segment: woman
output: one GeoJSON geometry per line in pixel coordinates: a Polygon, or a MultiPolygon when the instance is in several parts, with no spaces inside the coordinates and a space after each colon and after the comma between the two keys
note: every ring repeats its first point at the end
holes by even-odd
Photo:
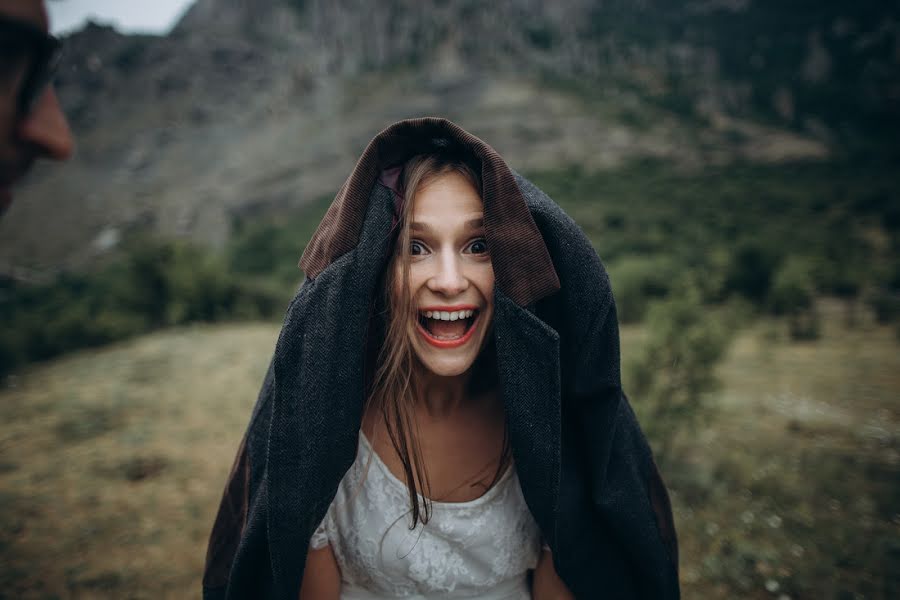
{"type": "Polygon", "coordinates": [[[616,313],[605,271],[581,231],[545,195],[510,170],[489,146],[443,119],[419,119],[394,124],[372,141],[317,230],[300,263],[308,277],[290,306],[268,374],[235,463],[210,540],[203,590],[207,597],[398,598],[678,598],[676,545],[668,499],[646,444],[620,387],[616,313]]]}

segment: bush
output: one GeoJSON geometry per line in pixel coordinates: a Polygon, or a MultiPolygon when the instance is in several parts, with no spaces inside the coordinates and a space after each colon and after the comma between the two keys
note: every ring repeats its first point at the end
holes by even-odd
{"type": "Polygon", "coordinates": [[[670,461],[678,433],[691,430],[695,424],[707,415],[706,397],[719,386],[714,369],[723,356],[729,341],[728,330],[719,316],[713,314],[702,304],[699,291],[692,285],[679,286],[665,301],[655,302],[648,311],[646,326],[650,336],[638,357],[626,366],[626,384],[633,397],[635,409],[645,430],[661,461],[670,461]]]}
{"type": "Polygon", "coordinates": [[[731,292],[739,294],[757,303],[762,304],[768,295],[773,275],[778,264],[778,258],[771,249],[755,241],[747,241],[738,245],[732,254],[726,274],[726,289],[731,292]]]}
{"type": "Polygon", "coordinates": [[[811,261],[804,257],[798,257],[792,256],[787,259],[776,272],[771,285],[768,296],[768,304],[771,311],[778,315],[789,315],[808,310],[812,307],[815,293],[815,288],[813,280],[813,266],[811,261]]]}
{"type": "Polygon", "coordinates": [[[651,256],[627,256],[609,264],[609,271],[615,296],[619,320],[624,323],[639,322],[644,318],[649,302],[663,298],[669,293],[671,287],[677,280],[677,267],[674,261],[666,257],[653,255],[651,256]]]}
{"type": "Polygon", "coordinates": [[[302,279],[303,275],[298,267],[298,263],[307,242],[311,237],[329,204],[329,199],[323,198],[314,203],[307,212],[275,221],[268,221],[244,223],[240,222],[235,224],[235,232],[226,250],[226,257],[229,272],[256,279],[265,277],[294,288],[302,279]]]}
{"type": "Polygon", "coordinates": [[[900,316],[900,294],[883,288],[879,288],[874,291],[868,296],[867,301],[874,313],[876,320],[880,323],[885,324],[895,322],[900,316]]]}
{"type": "Polygon", "coordinates": [[[173,241],[142,240],[129,246],[120,259],[90,275],[82,276],[65,275],[51,285],[5,288],[0,304],[0,376],[24,363],[51,358],[68,351],[104,344],[136,335],[161,327],[179,325],[197,321],[210,322],[240,318],[270,318],[281,314],[290,292],[290,286],[281,286],[264,278],[244,279],[233,274],[222,257],[185,242],[173,241]]]}
{"type": "Polygon", "coordinates": [[[730,254],[724,247],[706,249],[701,262],[691,269],[691,273],[696,275],[695,282],[700,293],[702,301],[707,304],[718,304],[727,300],[729,295],[728,283],[727,281],[731,258],[730,254]]]}

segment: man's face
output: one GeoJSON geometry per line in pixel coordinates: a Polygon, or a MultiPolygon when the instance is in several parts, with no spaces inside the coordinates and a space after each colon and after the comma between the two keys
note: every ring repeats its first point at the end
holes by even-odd
{"type": "Polygon", "coordinates": [[[0,87],[0,216],[12,201],[12,185],[25,174],[38,157],[63,160],[71,155],[73,148],[72,136],[52,86],[40,87],[30,106],[23,107],[20,101],[23,89],[35,73],[35,66],[40,64],[40,46],[30,41],[28,30],[45,34],[48,30],[48,20],[43,0],[0,0],[0,87]],[[16,31],[22,25],[23,33],[16,31]]]}

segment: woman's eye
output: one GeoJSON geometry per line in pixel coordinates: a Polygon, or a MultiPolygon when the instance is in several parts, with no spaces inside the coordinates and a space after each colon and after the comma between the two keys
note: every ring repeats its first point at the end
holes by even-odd
{"type": "Polygon", "coordinates": [[[472,241],[469,247],[469,251],[474,254],[486,254],[488,251],[486,240],[482,239],[479,239],[472,241]]]}
{"type": "Polygon", "coordinates": [[[414,240],[410,242],[410,254],[414,256],[419,255],[425,254],[426,250],[423,244],[418,241],[414,240]]]}

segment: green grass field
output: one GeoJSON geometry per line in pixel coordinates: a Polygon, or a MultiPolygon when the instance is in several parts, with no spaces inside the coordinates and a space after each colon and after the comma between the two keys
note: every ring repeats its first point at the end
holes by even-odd
{"type": "MultiPolygon", "coordinates": [[[[224,481],[274,345],[279,326],[270,323],[192,327],[167,330],[98,350],[88,350],[19,372],[0,393],[0,499],[0,598],[193,598],[198,596],[206,541],[224,481]]],[[[723,384],[713,398],[705,425],[679,438],[683,461],[665,475],[671,487],[680,537],[683,598],[866,599],[885,600],[900,595],[900,405],[900,345],[893,329],[862,316],[848,329],[842,304],[822,300],[823,328],[818,342],[791,342],[782,321],[760,320],[739,332],[718,372],[723,384]]],[[[623,328],[624,360],[638,352],[646,333],[636,325],[623,328]]]]}

